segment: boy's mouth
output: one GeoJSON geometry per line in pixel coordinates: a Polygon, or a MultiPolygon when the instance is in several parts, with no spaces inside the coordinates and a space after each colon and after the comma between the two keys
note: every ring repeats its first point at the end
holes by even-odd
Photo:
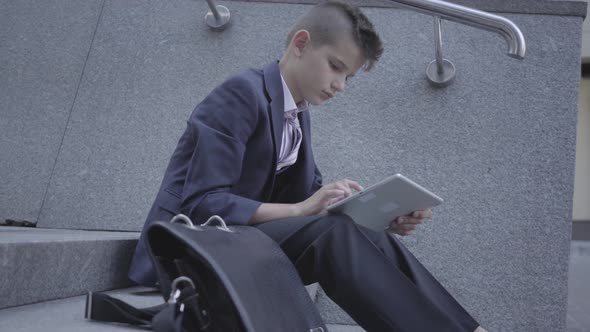
{"type": "Polygon", "coordinates": [[[335,95],[325,91],[322,91],[323,93],[327,98],[328,99],[335,97],[333,96],[335,95]]]}

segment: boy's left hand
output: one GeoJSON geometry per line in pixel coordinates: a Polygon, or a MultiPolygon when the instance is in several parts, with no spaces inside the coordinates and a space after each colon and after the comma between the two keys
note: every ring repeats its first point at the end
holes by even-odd
{"type": "Polygon", "coordinates": [[[415,230],[418,225],[423,223],[424,220],[432,218],[432,212],[429,208],[424,210],[419,210],[403,216],[401,216],[392,221],[389,226],[386,230],[403,236],[412,234],[415,230]]]}

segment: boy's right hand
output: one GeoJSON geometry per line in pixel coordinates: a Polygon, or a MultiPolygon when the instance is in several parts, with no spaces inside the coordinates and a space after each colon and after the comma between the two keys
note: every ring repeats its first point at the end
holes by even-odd
{"type": "Polygon", "coordinates": [[[353,194],[353,190],[358,191],[362,191],[363,187],[356,182],[348,179],[345,179],[325,185],[317,191],[310,197],[304,201],[296,204],[295,205],[298,212],[297,214],[301,216],[307,216],[319,214],[325,212],[328,207],[342,199],[350,196],[353,194]]]}

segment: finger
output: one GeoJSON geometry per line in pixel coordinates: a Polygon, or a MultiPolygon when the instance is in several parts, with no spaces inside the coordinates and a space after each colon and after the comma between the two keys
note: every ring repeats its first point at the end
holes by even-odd
{"type": "Polygon", "coordinates": [[[394,233],[403,236],[410,235],[414,233],[412,231],[408,231],[395,229],[388,229],[387,231],[391,233],[394,233]]]}
{"type": "Polygon", "coordinates": [[[339,200],[335,198],[333,198],[329,200],[327,204],[328,207],[334,204],[339,200]]]}
{"type": "Polygon", "coordinates": [[[426,216],[425,212],[421,211],[413,211],[409,216],[411,218],[420,219],[424,219],[426,218],[425,214],[426,216]]]}
{"type": "Polygon", "coordinates": [[[323,198],[326,199],[341,199],[345,197],[345,191],[344,191],[340,189],[325,189],[323,193],[323,198]]]}
{"type": "Polygon", "coordinates": [[[393,228],[398,231],[402,231],[406,232],[409,231],[413,231],[416,229],[416,225],[406,224],[402,224],[404,225],[397,225],[394,227],[393,228]]]}
{"type": "Polygon", "coordinates": [[[405,216],[400,216],[395,220],[396,224],[420,224],[424,221],[422,219],[405,216]]]}
{"type": "Polygon", "coordinates": [[[345,182],[341,181],[340,181],[336,183],[336,188],[337,188],[345,192],[346,197],[350,196],[353,194],[351,189],[350,188],[345,182]]]}
{"type": "Polygon", "coordinates": [[[431,209],[423,209],[425,210],[420,210],[414,211],[411,215],[412,217],[424,219],[428,219],[432,217],[432,213],[431,209]]]}
{"type": "Polygon", "coordinates": [[[346,197],[343,195],[340,196],[332,198],[329,199],[326,206],[328,207],[340,201],[346,197]]]}
{"type": "Polygon", "coordinates": [[[352,180],[346,179],[342,180],[345,181],[349,188],[353,189],[357,191],[361,191],[365,189],[357,182],[352,180]]]}
{"type": "Polygon", "coordinates": [[[388,227],[388,229],[392,229],[396,227],[398,224],[398,223],[397,219],[393,219],[395,220],[391,221],[388,227]]]}
{"type": "Polygon", "coordinates": [[[353,190],[356,191],[362,191],[363,187],[355,181],[347,179],[342,179],[344,180],[337,181],[336,184],[338,187],[343,189],[347,191],[351,195],[353,194],[353,190]]]}
{"type": "Polygon", "coordinates": [[[400,225],[401,229],[407,232],[411,232],[416,230],[416,225],[410,224],[403,224],[405,225],[400,225]]]}
{"type": "Polygon", "coordinates": [[[341,181],[335,181],[337,182],[333,182],[323,186],[322,188],[332,189],[339,188],[340,186],[339,182],[341,181]]]}
{"type": "Polygon", "coordinates": [[[400,231],[405,232],[410,231],[414,231],[417,227],[417,225],[415,224],[395,224],[391,225],[390,223],[389,229],[390,229],[397,232],[400,231]]]}
{"type": "Polygon", "coordinates": [[[411,224],[418,225],[423,223],[425,219],[419,218],[406,217],[404,222],[402,223],[405,224],[411,224]]]}

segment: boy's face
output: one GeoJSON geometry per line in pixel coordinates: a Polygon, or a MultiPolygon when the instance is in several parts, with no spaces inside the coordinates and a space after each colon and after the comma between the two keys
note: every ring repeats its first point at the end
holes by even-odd
{"type": "MultiPolygon", "coordinates": [[[[354,76],[364,63],[365,60],[360,49],[354,42],[351,37],[342,35],[335,44],[313,47],[309,38],[306,43],[295,44],[298,57],[294,74],[296,89],[294,96],[297,103],[304,99],[313,105],[318,105],[335,96],[335,94],[344,90],[347,80],[354,76]]],[[[298,38],[297,34],[294,38],[298,38]]]]}

